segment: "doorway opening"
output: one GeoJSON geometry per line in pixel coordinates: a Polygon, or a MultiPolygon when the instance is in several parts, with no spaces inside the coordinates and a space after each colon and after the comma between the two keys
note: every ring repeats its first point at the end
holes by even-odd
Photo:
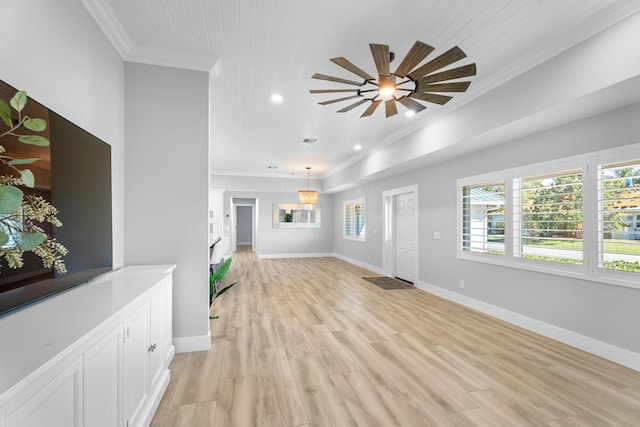
{"type": "Polygon", "coordinates": [[[418,262],[419,258],[418,230],[419,216],[418,184],[416,184],[383,192],[384,206],[384,221],[383,266],[384,274],[390,277],[394,277],[415,285],[418,280],[419,266],[418,262]]]}
{"type": "Polygon", "coordinates": [[[254,198],[232,198],[231,202],[232,206],[232,222],[231,226],[232,248],[232,252],[243,251],[256,251],[258,243],[257,238],[258,223],[257,219],[258,205],[258,199],[254,198]]]}

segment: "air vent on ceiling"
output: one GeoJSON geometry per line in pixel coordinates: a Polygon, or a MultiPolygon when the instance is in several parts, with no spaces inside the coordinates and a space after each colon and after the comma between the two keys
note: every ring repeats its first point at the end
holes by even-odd
{"type": "Polygon", "coordinates": [[[317,138],[304,138],[303,141],[303,143],[308,144],[314,144],[318,142],[317,138]]]}

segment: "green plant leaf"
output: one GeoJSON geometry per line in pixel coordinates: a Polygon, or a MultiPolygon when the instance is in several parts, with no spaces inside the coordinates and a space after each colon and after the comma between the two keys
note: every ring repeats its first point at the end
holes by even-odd
{"type": "Polygon", "coordinates": [[[238,283],[236,282],[233,283],[222,289],[216,294],[216,297],[221,295],[225,292],[231,288],[238,283]]]}
{"type": "Polygon", "coordinates": [[[21,177],[24,184],[26,186],[29,188],[34,188],[35,186],[35,179],[33,173],[28,169],[23,169],[25,170],[21,170],[21,177]]]}
{"type": "Polygon", "coordinates": [[[31,251],[45,241],[46,237],[45,233],[30,233],[28,234],[23,234],[21,239],[20,246],[23,251],[31,251]]]}
{"type": "Polygon", "coordinates": [[[23,192],[19,188],[12,186],[0,186],[0,214],[10,214],[16,212],[20,210],[23,198],[23,192]]]}
{"type": "Polygon", "coordinates": [[[0,100],[0,117],[5,124],[10,128],[12,127],[11,118],[11,113],[10,108],[8,104],[2,100],[0,100]]]}
{"type": "Polygon", "coordinates": [[[18,91],[12,98],[10,101],[10,105],[16,110],[19,112],[23,109],[26,104],[27,100],[27,93],[24,91],[18,91]]]}
{"type": "Polygon", "coordinates": [[[218,281],[222,279],[228,270],[230,266],[232,260],[231,256],[217,269],[213,275],[213,281],[218,281]]]}
{"type": "Polygon", "coordinates": [[[32,145],[41,146],[49,146],[49,140],[41,136],[35,135],[24,135],[19,137],[19,141],[23,143],[32,145]]]}
{"type": "Polygon", "coordinates": [[[28,129],[34,131],[40,132],[45,130],[47,126],[47,122],[43,119],[39,118],[27,118],[23,123],[24,126],[28,129]]]}
{"type": "Polygon", "coordinates": [[[7,244],[9,240],[9,236],[5,233],[1,231],[0,232],[0,247],[1,247],[7,244]]]}
{"type": "Polygon", "coordinates": [[[36,161],[41,160],[38,158],[28,158],[24,159],[13,159],[8,161],[7,163],[11,165],[22,165],[34,163],[36,161]]]}

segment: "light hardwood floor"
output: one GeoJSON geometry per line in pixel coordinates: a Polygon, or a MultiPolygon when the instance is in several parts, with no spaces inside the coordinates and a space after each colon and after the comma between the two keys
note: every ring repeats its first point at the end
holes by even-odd
{"type": "Polygon", "coordinates": [[[495,319],[416,289],[384,291],[360,279],[373,273],[333,258],[258,260],[252,252],[236,252],[224,282],[237,281],[237,285],[214,302],[211,312],[221,317],[211,321],[212,341],[211,351],[176,355],[171,367],[171,382],[153,421],[153,427],[200,426],[532,426],[640,426],[640,373],[495,319]]]}

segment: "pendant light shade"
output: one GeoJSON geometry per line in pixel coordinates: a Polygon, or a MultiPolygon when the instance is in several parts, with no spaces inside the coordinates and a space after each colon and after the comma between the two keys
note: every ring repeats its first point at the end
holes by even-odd
{"type": "Polygon", "coordinates": [[[318,193],[317,191],[313,191],[309,189],[309,172],[311,168],[307,166],[306,169],[307,169],[308,177],[308,189],[306,190],[302,190],[298,191],[299,198],[302,204],[313,204],[317,202],[318,198],[318,193]]]}

